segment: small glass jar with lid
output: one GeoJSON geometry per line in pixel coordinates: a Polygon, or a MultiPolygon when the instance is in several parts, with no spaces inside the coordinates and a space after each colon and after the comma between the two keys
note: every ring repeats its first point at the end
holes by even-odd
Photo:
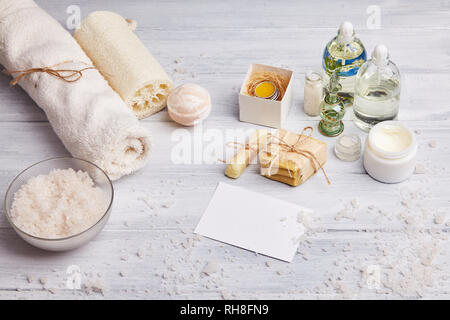
{"type": "Polygon", "coordinates": [[[359,159],[361,155],[361,140],[359,136],[355,134],[344,134],[337,139],[334,150],[336,155],[340,160],[345,161],[355,161],[359,159]]]}

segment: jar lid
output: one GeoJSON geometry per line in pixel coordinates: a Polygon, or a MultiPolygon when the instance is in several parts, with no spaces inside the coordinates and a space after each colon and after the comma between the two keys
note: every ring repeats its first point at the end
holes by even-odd
{"type": "Polygon", "coordinates": [[[354,161],[360,158],[361,152],[361,140],[359,136],[355,134],[344,134],[337,139],[335,146],[335,153],[337,157],[341,160],[346,161],[354,161]]]}
{"type": "Polygon", "coordinates": [[[261,81],[255,88],[255,96],[259,97],[260,98],[272,100],[276,100],[279,96],[279,92],[275,84],[271,81],[261,81]]]}
{"type": "Polygon", "coordinates": [[[313,82],[322,81],[322,77],[320,73],[315,71],[309,70],[307,73],[306,71],[305,78],[308,82],[309,81],[313,82]]]}
{"type": "Polygon", "coordinates": [[[417,143],[416,138],[412,131],[405,125],[398,121],[389,120],[391,121],[382,121],[375,125],[371,130],[367,138],[368,144],[373,151],[377,155],[386,159],[398,159],[414,152],[417,148],[417,143]]]}

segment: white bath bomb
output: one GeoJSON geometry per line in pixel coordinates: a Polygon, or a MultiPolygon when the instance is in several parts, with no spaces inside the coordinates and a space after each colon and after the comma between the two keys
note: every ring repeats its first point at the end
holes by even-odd
{"type": "Polygon", "coordinates": [[[211,110],[211,99],[208,91],[204,88],[196,84],[189,83],[179,86],[170,93],[167,101],[167,105],[169,116],[177,123],[187,126],[191,126],[199,123],[205,119],[209,114],[211,110]]]}

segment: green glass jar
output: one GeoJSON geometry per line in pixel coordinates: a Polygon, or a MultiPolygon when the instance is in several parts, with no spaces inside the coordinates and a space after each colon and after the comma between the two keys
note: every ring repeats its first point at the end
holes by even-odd
{"type": "Polygon", "coordinates": [[[339,77],[337,72],[334,72],[330,80],[328,88],[328,92],[324,98],[321,104],[320,109],[320,115],[322,119],[319,123],[318,127],[320,131],[323,135],[333,137],[338,135],[342,133],[344,129],[344,124],[342,120],[345,114],[345,107],[340,96],[338,94],[341,87],[339,83],[339,77]]]}

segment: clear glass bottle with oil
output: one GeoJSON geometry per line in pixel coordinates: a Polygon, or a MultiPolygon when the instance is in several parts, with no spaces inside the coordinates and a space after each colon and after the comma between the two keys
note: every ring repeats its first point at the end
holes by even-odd
{"type": "Polygon", "coordinates": [[[343,22],[340,26],[337,35],[326,45],[323,56],[322,64],[324,72],[323,77],[324,81],[323,86],[327,88],[331,76],[337,69],[341,87],[339,94],[346,106],[351,106],[353,103],[355,78],[359,68],[363,65],[366,60],[366,51],[362,43],[355,35],[353,25],[349,22],[343,22]]]}
{"type": "Polygon", "coordinates": [[[372,58],[361,67],[357,75],[355,83],[354,118],[355,124],[364,131],[368,131],[376,124],[382,121],[391,120],[396,120],[398,115],[399,107],[401,83],[400,73],[396,65],[390,60],[386,46],[380,44],[375,47],[372,58]]]}

